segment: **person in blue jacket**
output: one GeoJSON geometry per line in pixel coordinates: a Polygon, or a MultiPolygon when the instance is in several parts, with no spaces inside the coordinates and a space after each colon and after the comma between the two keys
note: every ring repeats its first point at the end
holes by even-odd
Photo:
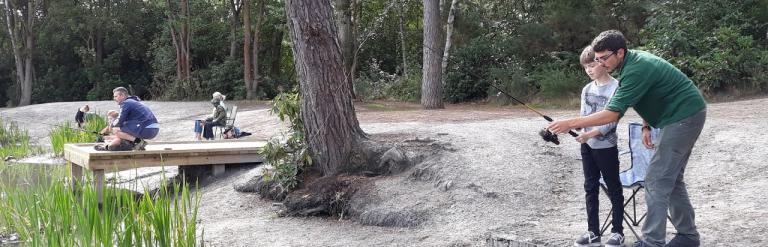
{"type": "Polygon", "coordinates": [[[110,142],[105,145],[97,145],[94,149],[103,151],[105,150],[114,151],[143,150],[147,143],[145,140],[155,138],[159,132],[159,125],[155,116],[149,108],[140,101],[138,97],[129,95],[128,90],[123,87],[118,87],[113,90],[113,99],[121,108],[119,117],[113,129],[116,137],[110,142]]]}

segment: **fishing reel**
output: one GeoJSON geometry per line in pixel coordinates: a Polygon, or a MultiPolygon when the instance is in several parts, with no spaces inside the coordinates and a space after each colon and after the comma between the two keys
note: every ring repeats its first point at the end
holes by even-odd
{"type": "Polygon", "coordinates": [[[543,128],[543,129],[539,131],[539,135],[542,137],[545,142],[551,142],[555,144],[555,145],[559,145],[560,143],[557,135],[553,133],[546,128],[543,128]]]}

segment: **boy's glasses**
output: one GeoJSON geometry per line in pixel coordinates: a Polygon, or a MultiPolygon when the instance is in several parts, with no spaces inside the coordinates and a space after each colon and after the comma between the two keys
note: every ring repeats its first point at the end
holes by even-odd
{"type": "Polygon", "coordinates": [[[614,55],[615,55],[615,51],[613,52],[610,53],[610,54],[599,57],[595,57],[594,61],[596,62],[603,63],[609,58],[614,55]]]}

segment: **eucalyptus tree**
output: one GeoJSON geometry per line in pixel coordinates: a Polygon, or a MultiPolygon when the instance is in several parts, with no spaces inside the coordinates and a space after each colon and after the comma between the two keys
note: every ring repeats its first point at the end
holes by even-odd
{"type": "Polygon", "coordinates": [[[40,0],[3,0],[3,9],[5,20],[5,27],[9,37],[15,64],[15,77],[19,92],[18,105],[22,106],[31,104],[32,100],[32,93],[34,78],[34,63],[33,58],[36,51],[35,42],[36,28],[39,21],[44,14],[46,5],[44,1],[40,0]]]}

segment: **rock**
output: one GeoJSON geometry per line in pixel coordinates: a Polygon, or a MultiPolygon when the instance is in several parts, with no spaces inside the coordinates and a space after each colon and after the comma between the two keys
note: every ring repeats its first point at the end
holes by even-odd
{"type": "Polygon", "coordinates": [[[378,165],[379,169],[386,170],[390,174],[396,174],[404,171],[411,165],[406,155],[397,147],[393,147],[384,153],[381,157],[378,165]]]}

